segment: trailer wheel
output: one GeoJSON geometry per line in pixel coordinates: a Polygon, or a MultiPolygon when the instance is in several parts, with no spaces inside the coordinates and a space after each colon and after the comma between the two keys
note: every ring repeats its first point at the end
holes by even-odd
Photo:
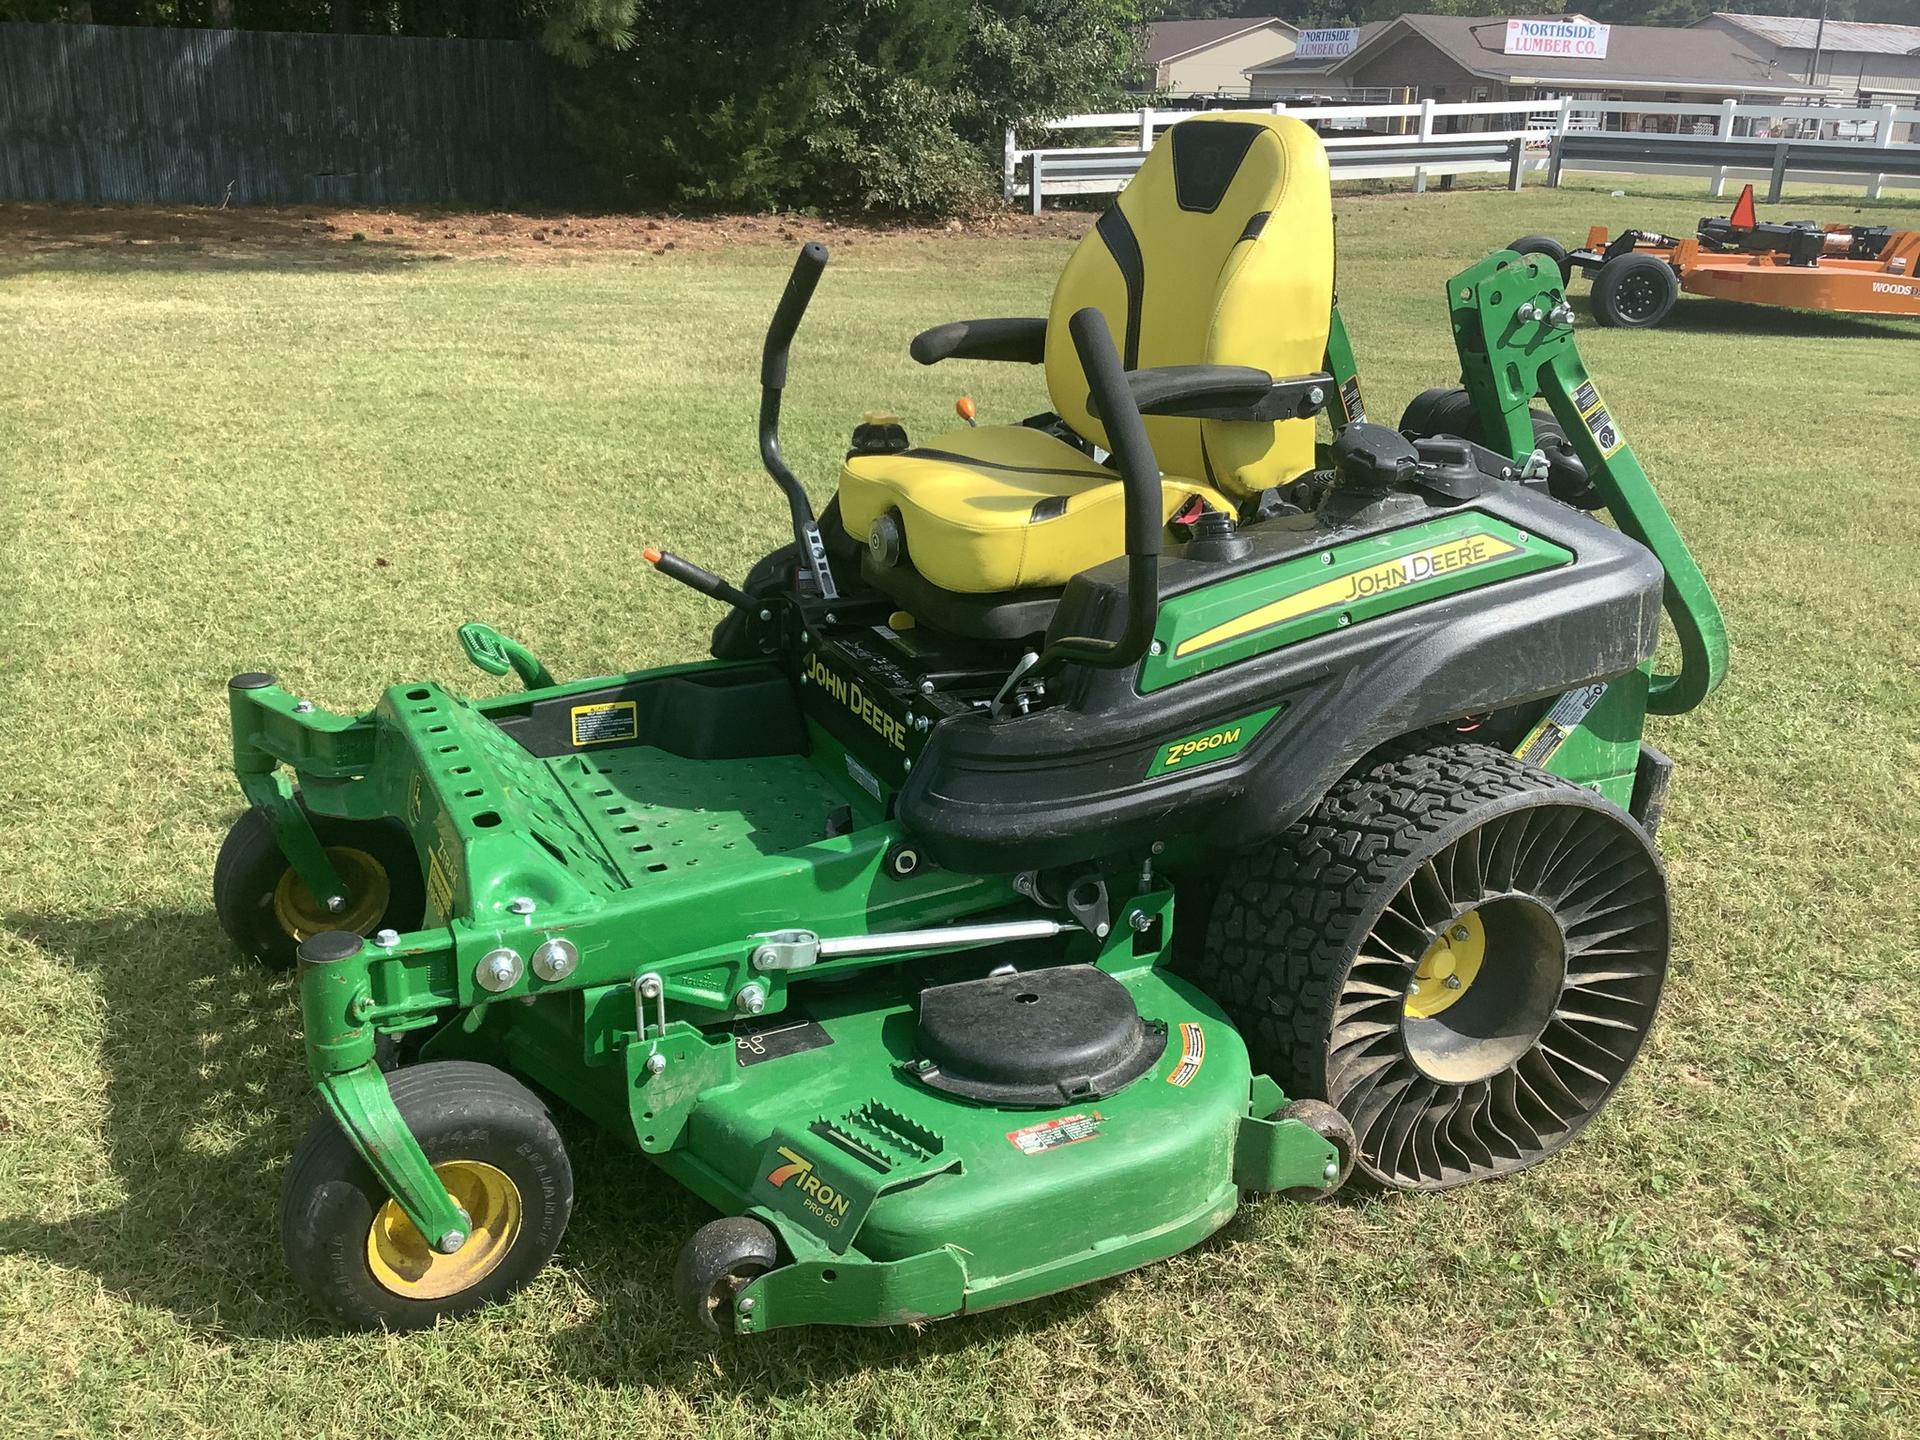
{"type": "Polygon", "coordinates": [[[1602,325],[1621,328],[1649,328],[1659,324],[1670,313],[1679,295],[1679,279],[1670,265],[1654,254],[1627,252],[1603,263],[1592,285],[1590,299],[1594,315],[1602,325]]]}
{"type": "Polygon", "coordinates": [[[1194,976],[1236,1019],[1255,1060],[1289,1095],[1327,1100],[1351,1121],[1357,1137],[1356,1181],[1376,1190],[1437,1190],[1526,1169],[1561,1149],[1593,1118],[1623,1078],[1653,1022],[1667,967],[1669,900],[1658,856],[1632,819],[1604,799],[1487,746],[1449,744],[1381,752],[1343,779],[1272,847],[1233,862],[1209,922],[1205,954],[1194,976]]]}
{"type": "Polygon", "coordinates": [[[1530,235],[1513,241],[1507,248],[1518,255],[1539,255],[1549,259],[1559,270],[1563,288],[1570,278],[1572,266],[1567,249],[1556,238],[1540,235],[1530,235]]]}
{"type": "Polygon", "coordinates": [[[573,1199],[572,1173],[564,1145],[541,1102],[519,1082],[493,1067],[470,1062],[428,1062],[388,1075],[388,1089],[401,1115],[472,1225],[465,1243],[451,1255],[437,1252],[406,1217],[328,1114],[317,1117],[290,1163],[283,1190],[280,1223],[285,1258],[296,1281],[314,1301],[347,1324],[362,1328],[417,1329],[504,1299],[525,1285],[551,1258],[568,1223],[573,1199]]]}
{"type": "Polygon", "coordinates": [[[284,857],[266,812],[253,807],[239,817],[223,842],[213,872],[213,903],[221,929],[241,951],[272,969],[292,968],[300,941],[324,930],[344,930],[365,936],[385,927],[403,931],[418,928],[425,914],[425,891],[419,863],[405,828],[395,820],[351,821],[307,812],[315,832],[346,887],[341,910],[331,911],[314,899],[284,857]]]}

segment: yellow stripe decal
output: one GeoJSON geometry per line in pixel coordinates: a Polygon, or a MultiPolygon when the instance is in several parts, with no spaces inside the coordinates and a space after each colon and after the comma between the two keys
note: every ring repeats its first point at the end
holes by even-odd
{"type": "Polygon", "coordinates": [[[1178,658],[1317,611],[1337,608],[1405,586],[1476,566],[1516,552],[1519,547],[1491,534],[1478,532],[1336,577],[1257,608],[1179,642],[1174,653],[1178,658]]]}

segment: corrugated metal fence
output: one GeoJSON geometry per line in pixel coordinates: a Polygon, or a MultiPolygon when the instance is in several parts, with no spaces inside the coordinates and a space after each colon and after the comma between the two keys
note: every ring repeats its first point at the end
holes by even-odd
{"type": "Polygon", "coordinates": [[[569,170],[559,132],[550,61],[532,46],[506,41],[447,40],[223,30],[0,23],[0,199],[196,203],[454,203],[505,207],[561,199],[569,170]]]}

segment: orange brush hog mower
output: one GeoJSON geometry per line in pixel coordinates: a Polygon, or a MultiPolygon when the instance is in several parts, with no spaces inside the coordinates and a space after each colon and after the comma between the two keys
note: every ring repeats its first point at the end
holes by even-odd
{"type": "Polygon", "coordinates": [[[1920,317],[1920,231],[1864,226],[1825,226],[1809,220],[1761,224],[1756,215],[1752,185],[1747,185],[1729,217],[1703,218],[1694,237],[1684,239],[1630,228],[1611,240],[1605,227],[1592,227],[1583,246],[1570,250],[1548,236],[1528,236],[1512,243],[1510,250],[1552,258],[1568,281],[1576,267],[1590,277],[1592,311],[1601,325],[1646,329],[1664,322],[1682,292],[1748,303],[1836,313],[1920,317]]]}

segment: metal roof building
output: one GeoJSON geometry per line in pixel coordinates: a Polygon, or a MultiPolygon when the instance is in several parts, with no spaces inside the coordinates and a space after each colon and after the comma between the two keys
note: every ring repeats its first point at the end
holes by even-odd
{"type": "Polygon", "coordinates": [[[1364,90],[1411,89],[1419,97],[1449,102],[1554,96],[1685,101],[1701,98],[1786,99],[1820,93],[1825,86],[1808,84],[1763,41],[1724,28],[1612,25],[1605,57],[1587,58],[1504,53],[1509,16],[1405,15],[1363,30],[1357,48],[1339,60],[1302,62],[1284,56],[1249,68],[1252,95],[1277,97],[1304,89],[1364,90]]]}
{"type": "Polygon", "coordinates": [[[1693,30],[1726,33],[1770,56],[1781,70],[1804,79],[1815,69],[1814,81],[1838,96],[1864,103],[1912,103],[1920,94],[1920,26],[1828,20],[1823,27],[1813,18],[1716,12],[1694,23],[1693,30]],[[1816,38],[1820,54],[1815,62],[1816,38]]]}

